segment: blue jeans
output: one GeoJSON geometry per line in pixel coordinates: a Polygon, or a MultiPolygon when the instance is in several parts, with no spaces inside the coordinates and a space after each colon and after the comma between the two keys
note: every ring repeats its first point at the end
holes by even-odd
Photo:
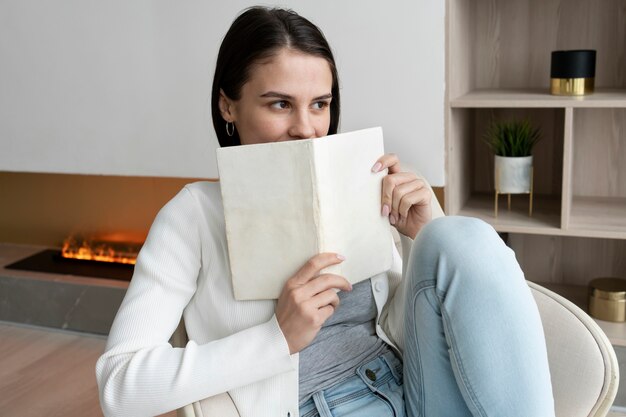
{"type": "MultiPolygon", "coordinates": [[[[544,334],[538,310],[513,252],[506,246],[492,227],[477,219],[458,217],[445,217],[432,221],[420,231],[411,249],[403,285],[407,285],[405,307],[403,373],[404,411],[398,405],[392,414],[380,414],[375,408],[381,402],[361,397],[351,402],[351,397],[363,387],[350,391],[345,383],[340,383],[330,389],[316,393],[311,401],[323,407],[321,399],[328,393],[334,393],[332,400],[343,406],[320,416],[384,416],[435,417],[489,416],[494,417],[554,417],[554,407],[544,334]]],[[[370,397],[385,397],[371,389],[370,397]]]]}
{"type": "Polygon", "coordinates": [[[300,417],[333,417],[337,416],[346,417],[405,417],[403,394],[402,377],[402,363],[392,352],[388,352],[356,368],[355,375],[344,380],[325,390],[318,391],[306,402],[300,408],[300,417]]]}

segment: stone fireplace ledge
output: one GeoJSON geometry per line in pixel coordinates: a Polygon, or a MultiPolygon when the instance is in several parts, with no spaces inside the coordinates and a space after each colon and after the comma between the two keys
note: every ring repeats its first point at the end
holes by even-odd
{"type": "Polygon", "coordinates": [[[7,269],[6,266],[48,248],[48,247],[0,243],[0,321],[20,323],[104,335],[108,334],[113,320],[124,296],[129,283],[124,281],[68,275],[7,269]]]}

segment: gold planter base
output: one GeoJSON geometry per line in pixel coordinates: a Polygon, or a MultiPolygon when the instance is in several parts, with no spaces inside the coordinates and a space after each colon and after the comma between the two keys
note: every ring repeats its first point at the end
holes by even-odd
{"type": "Polygon", "coordinates": [[[572,96],[580,96],[593,93],[594,89],[594,77],[590,78],[551,78],[551,95],[572,96]]]}
{"type": "MultiPolygon", "coordinates": [[[[495,185],[494,208],[494,214],[496,219],[498,216],[498,209],[499,211],[498,199],[501,194],[507,194],[507,201],[508,211],[512,210],[511,209],[511,193],[501,193],[499,190],[499,176],[496,171],[495,180],[496,184],[495,185]]],[[[532,217],[533,213],[533,199],[534,177],[534,167],[530,167],[530,189],[528,193],[529,195],[529,217],[532,217]]]]}

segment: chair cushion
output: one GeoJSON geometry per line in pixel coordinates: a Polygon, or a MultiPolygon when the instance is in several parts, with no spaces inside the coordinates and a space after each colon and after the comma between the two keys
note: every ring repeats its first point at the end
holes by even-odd
{"type": "Polygon", "coordinates": [[[607,354],[607,348],[612,353],[612,348],[605,337],[599,337],[598,333],[602,333],[597,324],[575,305],[567,300],[541,287],[529,284],[539,309],[545,333],[557,417],[585,417],[595,414],[609,391],[606,385],[612,379],[607,377],[607,367],[611,368],[607,354]]]}

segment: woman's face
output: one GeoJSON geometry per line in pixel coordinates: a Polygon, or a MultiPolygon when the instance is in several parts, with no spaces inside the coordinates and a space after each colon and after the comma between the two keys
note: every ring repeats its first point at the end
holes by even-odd
{"type": "Polygon", "coordinates": [[[251,144],[321,137],[327,135],[330,123],[330,103],[332,99],[332,74],[328,62],[323,58],[284,48],[270,58],[252,66],[249,80],[242,86],[240,100],[231,100],[221,91],[219,102],[222,117],[229,122],[233,122],[239,134],[242,144],[251,144]]]}

